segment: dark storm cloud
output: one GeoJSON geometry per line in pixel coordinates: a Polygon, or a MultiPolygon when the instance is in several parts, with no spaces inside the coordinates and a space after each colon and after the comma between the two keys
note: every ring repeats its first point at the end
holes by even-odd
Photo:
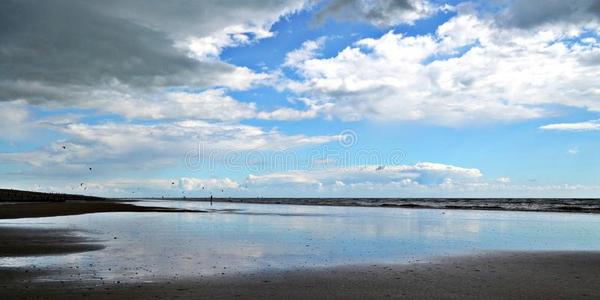
{"type": "Polygon", "coordinates": [[[269,18],[278,18],[283,11],[292,11],[303,6],[304,0],[178,0],[104,0],[100,1],[85,1],[87,6],[91,7],[94,11],[102,12],[109,15],[129,20],[145,26],[169,32],[174,35],[185,35],[189,34],[204,35],[224,28],[236,22],[240,23],[253,23],[257,24],[269,18]]]}
{"type": "Polygon", "coordinates": [[[236,71],[236,67],[218,61],[204,62],[190,58],[188,51],[175,46],[177,40],[195,34],[199,36],[208,35],[238,21],[231,14],[247,12],[248,17],[256,17],[263,23],[277,9],[283,10],[288,2],[280,1],[267,8],[261,8],[266,1],[250,1],[236,6],[230,1],[141,1],[137,0],[119,1],[87,1],[65,0],[44,1],[28,0],[2,0],[0,4],[0,101],[24,98],[31,102],[40,102],[52,100],[65,102],[121,94],[129,95],[133,93],[150,89],[172,86],[198,86],[219,85],[222,78],[236,71]]]}
{"type": "MultiPolygon", "coordinates": [[[[82,6],[72,3],[68,5],[56,5],[59,1],[1,1],[0,6],[0,64],[2,65],[0,97],[5,100],[23,97],[34,101],[51,100],[45,98],[60,98],[69,94],[65,89],[123,84],[134,86],[143,86],[150,83],[175,84],[180,83],[176,75],[196,70],[201,66],[173,47],[173,41],[162,33],[122,20],[96,14],[82,6]]],[[[202,83],[202,78],[196,78],[196,83],[202,83]]]]}
{"type": "Polygon", "coordinates": [[[510,2],[506,11],[498,17],[499,23],[506,26],[522,28],[531,28],[536,26],[550,23],[563,22],[575,23],[586,22],[600,18],[600,0],[573,0],[569,1],[561,0],[516,0],[510,2]]]}
{"type": "Polygon", "coordinates": [[[360,20],[369,22],[378,26],[390,26],[402,23],[410,23],[420,16],[424,16],[428,14],[424,9],[426,1],[402,0],[377,0],[373,1],[359,0],[332,0],[320,11],[316,14],[315,21],[320,24],[328,17],[333,17],[345,20],[360,20]]]}

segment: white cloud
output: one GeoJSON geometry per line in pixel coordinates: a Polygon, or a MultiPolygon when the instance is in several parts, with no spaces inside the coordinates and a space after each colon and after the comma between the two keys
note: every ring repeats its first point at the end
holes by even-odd
{"type": "Polygon", "coordinates": [[[130,119],[190,119],[205,120],[232,121],[250,118],[254,117],[256,113],[256,105],[253,103],[242,103],[225,94],[225,91],[221,89],[211,89],[197,93],[173,92],[164,94],[164,96],[153,99],[124,99],[114,104],[108,103],[100,108],[105,111],[122,115],[130,119]]]}
{"type": "Polygon", "coordinates": [[[301,47],[286,54],[284,66],[294,66],[302,63],[307,60],[314,58],[317,54],[317,51],[323,47],[325,40],[325,36],[315,40],[309,40],[302,43],[301,47]]]}
{"type": "Polygon", "coordinates": [[[325,104],[319,104],[314,101],[310,99],[304,98],[294,99],[289,102],[296,103],[301,103],[307,108],[304,110],[299,110],[287,107],[279,108],[269,112],[262,112],[258,113],[256,117],[259,119],[270,120],[278,120],[293,121],[305,119],[311,119],[319,116],[322,112],[327,111],[329,105],[325,104]]]}
{"type": "Polygon", "coordinates": [[[579,149],[578,147],[575,147],[568,149],[567,153],[571,155],[575,155],[579,154],[579,149]]]}
{"type": "Polygon", "coordinates": [[[111,190],[122,191],[130,189],[139,189],[143,188],[160,189],[167,189],[174,188],[174,183],[178,180],[153,178],[145,179],[122,178],[120,179],[112,179],[100,181],[95,181],[85,182],[84,184],[88,189],[93,190],[111,190]]]}
{"type": "Polygon", "coordinates": [[[133,171],[140,170],[153,170],[183,163],[187,159],[218,159],[227,154],[246,151],[257,151],[284,150],[326,143],[337,140],[338,136],[321,136],[285,135],[275,130],[265,131],[258,127],[237,124],[215,123],[200,121],[180,121],[182,122],[151,124],[130,124],[106,123],[94,125],[78,123],[52,125],[69,138],[57,141],[44,148],[29,152],[7,153],[0,154],[0,160],[28,165],[35,174],[61,174],[67,176],[78,176],[89,173],[88,168],[94,166],[94,172],[111,172],[116,169],[133,171]]]}
{"type": "Polygon", "coordinates": [[[179,47],[184,47],[191,51],[194,57],[200,60],[213,60],[218,58],[224,48],[229,47],[235,47],[248,44],[257,40],[271,37],[275,34],[269,31],[269,27],[273,24],[269,23],[259,27],[254,26],[250,27],[241,25],[230,26],[225,28],[221,31],[209,36],[201,37],[192,37],[187,39],[180,43],[179,47]]]}
{"type": "MultiPolygon", "coordinates": [[[[88,179],[81,183],[75,180],[70,183],[66,183],[58,178],[35,178],[35,180],[20,180],[13,182],[14,177],[7,177],[4,184],[13,188],[51,192],[65,192],[109,196],[159,196],[173,197],[192,196],[205,197],[216,191],[221,195],[252,197],[259,195],[268,195],[274,197],[289,197],[291,192],[294,197],[313,197],[317,196],[332,197],[491,197],[594,197],[600,190],[599,185],[571,184],[526,184],[503,180],[486,181],[481,175],[471,174],[440,174],[437,182],[420,183],[412,178],[420,173],[416,167],[415,174],[408,176],[383,176],[370,181],[359,180],[353,175],[344,176],[342,171],[330,170],[326,173],[338,175],[317,175],[318,172],[300,171],[247,177],[245,184],[226,177],[222,178],[183,177],[177,178],[130,178],[88,179]],[[331,180],[331,178],[349,178],[349,183],[339,180],[331,180]],[[302,173],[306,176],[297,176],[302,173]]],[[[357,167],[368,169],[368,166],[357,167]]]]}
{"type": "Polygon", "coordinates": [[[496,180],[499,184],[500,183],[506,184],[511,182],[511,179],[508,177],[501,177],[496,180]]]}
{"type": "Polygon", "coordinates": [[[451,126],[469,123],[494,122],[510,122],[538,118],[554,114],[547,106],[556,104],[600,111],[600,92],[594,79],[600,76],[600,44],[578,41],[586,30],[600,31],[597,23],[575,24],[560,26],[549,24],[538,27],[534,30],[498,26],[493,20],[480,17],[467,8],[461,7],[457,16],[440,26],[434,35],[407,36],[390,31],[381,37],[360,40],[331,57],[297,60],[293,66],[303,80],[287,84],[288,88],[299,94],[329,105],[324,114],[347,120],[370,119],[385,121],[418,121],[451,126]]]}
{"type": "Polygon", "coordinates": [[[271,120],[283,120],[292,121],[306,119],[311,119],[317,117],[318,111],[313,109],[305,110],[304,111],[288,108],[281,108],[270,112],[262,112],[257,115],[258,119],[271,120]]]}
{"type": "Polygon", "coordinates": [[[250,184],[260,186],[293,184],[323,186],[339,186],[382,185],[392,184],[396,185],[409,186],[421,185],[425,186],[455,183],[471,183],[478,182],[482,176],[481,172],[477,169],[471,168],[465,168],[436,163],[424,162],[413,165],[390,165],[386,166],[370,165],[346,167],[336,167],[312,170],[301,170],[261,175],[249,175],[246,181],[250,184]]]}
{"type": "Polygon", "coordinates": [[[566,131],[600,131],[600,120],[592,120],[592,121],[572,123],[562,123],[544,125],[539,128],[543,130],[566,131]]]}
{"type": "Polygon", "coordinates": [[[600,190],[600,186],[579,184],[538,184],[514,182],[509,177],[502,177],[495,179],[485,179],[481,171],[475,168],[466,168],[437,163],[420,163],[413,165],[367,166],[339,167],[334,167],[317,170],[300,170],[285,172],[279,172],[261,175],[249,175],[246,181],[248,189],[251,193],[274,195],[287,197],[291,191],[296,197],[312,197],[316,195],[328,197],[491,197],[592,197],[600,190]]]}
{"type": "Polygon", "coordinates": [[[184,190],[189,191],[209,189],[235,189],[239,187],[238,183],[228,178],[219,179],[213,178],[196,178],[184,177],[180,179],[179,184],[184,190]]]}
{"type": "Polygon", "coordinates": [[[277,108],[271,111],[259,111],[255,102],[241,102],[228,95],[226,89],[208,89],[200,92],[172,91],[144,98],[123,97],[119,101],[107,100],[98,100],[79,106],[83,108],[88,108],[123,116],[130,120],[185,120],[234,121],[256,118],[260,119],[290,121],[316,118],[324,106],[317,105],[308,100],[299,101],[306,107],[305,111],[286,107],[277,108]]]}
{"type": "Polygon", "coordinates": [[[175,179],[163,178],[153,178],[141,179],[125,178],[86,182],[85,185],[89,189],[109,190],[122,191],[136,189],[150,189],[159,190],[182,189],[186,191],[218,189],[234,189],[239,187],[239,184],[235,181],[229,178],[207,178],[185,177],[175,179]]]}
{"type": "Polygon", "coordinates": [[[205,195],[216,190],[226,190],[229,192],[240,188],[237,182],[229,178],[210,178],[183,177],[179,178],[145,178],[141,179],[129,178],[94,179],[83,182],[63,183],[65,182],[42,182],[41,186],[39,183],[29,186],[21,186],[20,189],[32,190],[44,192],[57,192],[78,193],[96,195],[130,197],[153,196],[158,196],[177,197],[186,196],[186,192],[197,195],[205,195]]]}
{"type": "Polygon", "coordinates": [[[30,114],[25,101],[21,100],[9,102],[0,102],[0,140],[11,140],[24,138],[28,133],[31,128],[30,120],[30,114]]]}

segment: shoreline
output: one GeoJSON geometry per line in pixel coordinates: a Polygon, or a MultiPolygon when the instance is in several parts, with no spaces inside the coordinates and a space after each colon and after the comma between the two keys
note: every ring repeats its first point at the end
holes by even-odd
{"type": "MultiPolygon", "coordinates": [[[[414,299],[592,299],[600,297],[600,252],[497,252],[469,256],[441,258],[430,262],[401,265],[386,264],[349,266],[322,268],[268,271],[257,273],[189,278],[165,278],[150,282],[126,282],[72,281],[58,282],[54,281],[36,282],[22,270],[0,269],[0,278],[4,278],[0,295],[6,298],[21,297],[27,299],[42,297],[48,299],[110,299],[118,298],[139,299],[162,298],[196,299],[200,298],[221,299],[308,299],[379,299],[383,298],[414,299]],[[6,280],[7,276],[12,276],[14,280],[6,280]]],[[[46,274],[53,271],[32,269],[30,274],[46,274]]]]}
{"type": "MultiPolygon", "coordinates": [[[[502,211],[535,212],[575,213],[600,214],[600,198],[213,198],[213,202],[220,203],[260,204],[275,205],[281,204],[288,205],[315,206],[362,207],[397,208],[416,209],[437,209],[483,211],[502,211]]],[[[209,202],[210,198],[122,198],[121,201],[138,201],[151,200],[174,201],[209,202]]]]}
{"type": "MultiPolygon", "coordinates": [[[[292,198],[272,197],[268,198],[232,197],[214,197],[212,202],[252,204],[273,204],[323,206],[397,208],[418,209],[438,209],[484,211],[556,212],[573,213],[600,214],[600,198],[463,198],[366,198],[362,197],[352,198],[292,198]]],[[[134,212],[151,211],[150,208],[140,209],[140,206],[132,205],[126,202],[134,203],[138,201],[149,200],[207,202],[211,201],[208,197],[167,197],[127,198],[106,198],[91,196],[71,194],[58,194],[5,189],[0,189],[0,205],[34,205],[36,213],[27,213],[23,211],[29,217],[41,217],[78,214],[74,211],[80,210],[84,213],[126,211],[134,212]],[[64,206],[66,202],[75,203],[80,203],[78,208],[74,205],[64,206]],[[46,212],[41,212],[44,205],[46,212]],[[67,213],[67,209],[72,211],[67,213]]],[[[20,218],[19,213],[5,214],[6,206],[0,206],[0,219],[7,218],[20,218]]],[[[187,212],[182,210],[152,208],[156,211],[168,210],[176,212],[187,212]]],[[[7,209],[13,211],[15,207],[7,209]]]]}

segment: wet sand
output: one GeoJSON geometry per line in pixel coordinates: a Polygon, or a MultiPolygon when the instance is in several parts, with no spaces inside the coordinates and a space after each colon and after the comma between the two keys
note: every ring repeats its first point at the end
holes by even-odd
{"type": "Polygon", "coordinates": [[[32,256],[39,255],[54,255],[99,250],[105,248],[98,241],[85,236],[85,232],[68,229],[52,229],[12,227],[0,226],[0,257],[32,256]]]}
{"type": "Polygon", "coordinates": [[[200,299],[378,299],[391,298],[416,299],[600,299],[600,252],[539,252],[535,253],[515,252],[442,259],[433,262],[404,265],[377,265],[265,272],[256,274],[243,274],[184,279],[167,278],[153,282],[140,282],[122,283],[98,281],[33,282],[36,272],[51,272],[47,270],[0,270],[2,281],[0,295],[3,299],[30,299],[34,298],[53,299],[200,299]],[[12,274],[12,280],[7,280],[6,273],[12,274]]]}
{"type": "MultiPolygon", "coordinates": [[[[72,229],[52,229],[0,226],[0,257],[47,255],[63,254],[99,250],[105,248],[99,242],[88,237],[86,232],[72,229]]],[[[46,202],[10,203],[0,203],[0,219],[7,219],[30,218],[60,216],[107,212],[207,212],[202,210],[189,210],[169,208],[138,206],[132,204],[115,202],[106,200],[98,201],[80,201],[46,202]]]]}
{"type": "Polygon", "coordinates": [[[108,200],[100,200],[98,201],[76,201],[54,202],[39,202],[17,203],[0,203],[0,219],[34,218],[71,215],[75,215],[91,213],[112,212],[206,212],[201,210],[190,210],[170,208],[139,206],[131,204],[108,200]]]}

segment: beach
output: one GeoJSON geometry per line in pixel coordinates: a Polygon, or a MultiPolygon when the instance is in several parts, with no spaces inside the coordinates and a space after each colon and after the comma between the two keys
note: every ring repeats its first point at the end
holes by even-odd
{"type": "Polygon", "coordinates": [[[1,270],[3,299],[212,299],[411,299],[598,299],[600,295],[600,253],[570,252],[528,253],[518,252],[454,258],[437,262],[403,265],[378,265],[285,271],[180,280],[169,278],[148,282],[125,283],[94,281],[40,282],[35,283],[29,282],[36,270],[1,270]]]}
{"type": "Polygon", "coordinates": [[[0,230],[0,297],[4,299],[245,299],[387,299],[594,299],[600,297],[600,247],[597,243],[599,218],[594,214],[421,209],[382,207],[343,207],[221,203],[209,203],[188,201],[153,201],[124,202],[95,200],[51,203],[4,203],[0,230]]]}

